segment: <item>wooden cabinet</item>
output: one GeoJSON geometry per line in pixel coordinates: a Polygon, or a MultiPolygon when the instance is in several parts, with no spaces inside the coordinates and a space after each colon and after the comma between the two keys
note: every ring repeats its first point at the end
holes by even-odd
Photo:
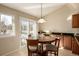
{"type": "Polygon", "coordinates": [[[72,53],[78,54],[79,56],[79,46],[73,37],[72,44],[72,53]]]}
{"type": "Polygon", "coordinates": [[[70,36],[66,35],[65,37],[64,35],[64,48],[70,50],[72,50],[72,36],[70,36]]]}
{"type": "Polygon", "coordinates": [[[72,28],[79,28],[79,14],[74,14],[76,15],[72,15],[72,28]]]}

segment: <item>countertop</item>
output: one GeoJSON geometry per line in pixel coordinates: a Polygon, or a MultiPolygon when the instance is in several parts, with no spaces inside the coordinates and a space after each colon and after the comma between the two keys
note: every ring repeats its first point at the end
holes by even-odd
{"type": "Polygon", "coordinates": [[[65,36],[69,35],[70,36],[74,36],[75,33],[67,33],[63,32],[65,33],[59,32],[52,32],[51,34],[61,35],[65,35],[65,36]]]}

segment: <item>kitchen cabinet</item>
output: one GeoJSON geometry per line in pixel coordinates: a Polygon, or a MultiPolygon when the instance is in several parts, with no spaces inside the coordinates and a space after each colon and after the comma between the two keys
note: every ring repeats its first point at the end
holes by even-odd
{"type": "Polygon", "coordinates": [[[73,37],[72,44],[72,53],[78,54],[79,56],[79,46],[74,38],[73,37]]]}
{"type": "Polygon", "coordinates": [[[64,35],[64,48],[70,50],[72,50],[72,36],[66,35],[64,35]]]}
{"type": "Polygon", "coordinates": [[[72,28],[79,28],[79,14],[74,14],[76,15],[72,15],[72,28]]]}

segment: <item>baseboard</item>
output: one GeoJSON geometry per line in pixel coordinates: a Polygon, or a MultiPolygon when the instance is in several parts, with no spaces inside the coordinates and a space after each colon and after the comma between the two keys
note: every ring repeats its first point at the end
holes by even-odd
{"type": "Polygon", "coordinates": [[[20,48],[13,50],[9,52],[2,55],[0,56],[6,56],[19,50],[20,48]]]}

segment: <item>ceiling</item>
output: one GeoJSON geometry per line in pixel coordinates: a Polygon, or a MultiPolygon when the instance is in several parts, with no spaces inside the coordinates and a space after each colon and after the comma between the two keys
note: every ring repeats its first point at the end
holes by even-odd
{"type": "MultiPolygon", "coordinates": [[[[2,5],[4,5],[17,10],[24,12],[37,17],[40,18],[41,16],[41,4],[39,3],[2,3],[2,5]]],[[[65,3],[43,3],[42,6],[43,9],[42,10],[43,13],[42,14],[43,16],[47,15],[52,12],[53,12],[58,9],[65,5],[65,3]]]]}

